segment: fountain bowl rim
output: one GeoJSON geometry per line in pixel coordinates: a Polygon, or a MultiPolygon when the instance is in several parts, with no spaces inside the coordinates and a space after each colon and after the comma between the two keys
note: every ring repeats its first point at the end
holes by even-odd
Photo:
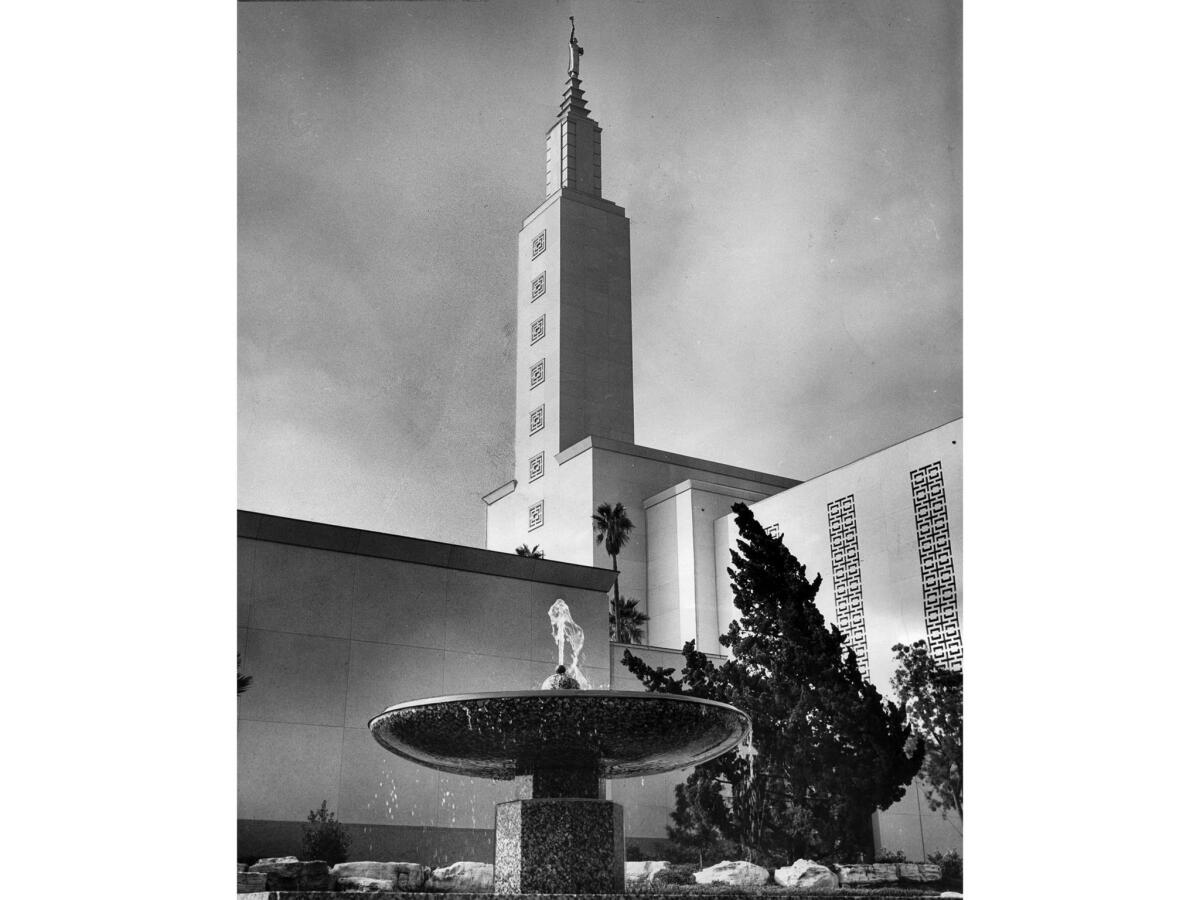
{"type": "Polygon", "coordinates": [[[590,703],[617,700],[648,708],[647,704],[655,704],[665,712],[667,707],[697,710],[712,709],[732,718],[735,723],[720,741],[669,751],[665,748],[629,755],[618,754],[601,766],[603,779],[625,778],[666,772],[706,762],[732,749],[743,741],[751,731],[752,721],[747,713],[728,703],[686,695],[646,691],[627,691],[558,689],[464,693],[412,700],[397,704],[370,719],[367,725],[375,741],[389,752],[423,766],[454,774],[509,780],[520,772],[511,771],[516,760],[502,753],[482,764],[419,749],[406,740],[395,741],[387,720],[411,711],[433,710],[473,702],[500,701],[518,706],[539,701],[548,701],[564,710],[586,710],[590,703]]]}
{"type": "Polygon", "coordinates": [[[729,703],[677,693],[645,691],[624,691],[601,689],[565,689],[559,690],[533,689],[527,690],[466,693],[405,701],[389,707],[369,720],[367,727],[372,730],[375,722],[393,712],[406,709],[472,700],[481,700],[529,697],[552,697],[561,698],[580,697],[641,699],[650,698],[657,700],[668,699],[674,702],[685,702],[716,707],[732,711],[743,717],[749,726],[750,720],[748,714],[729,703]]]}

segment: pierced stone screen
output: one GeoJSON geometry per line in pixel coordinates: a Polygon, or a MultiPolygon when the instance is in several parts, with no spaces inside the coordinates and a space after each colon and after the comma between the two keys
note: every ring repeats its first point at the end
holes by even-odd
{"type": "Polygon", "coordinates": [[[532,301],[540,298],[546,292],[546,273],[542,272],[532,283],[532,301]]]}
{"type": "Polygon", "coordinates": [[[834,587],[836,622],[855,654],[860,671],[864,677],[869,678],[869,665],[863,604],[862,584],[854,496],[851,494],[828,504],[827,509],[834,587]]]}
{"type": "Polygon", "coordinates": [[[963,653],[958,615],[956,584],[943,473],[940,461],[911,471],[910,478],[918,543],[926,631],[931,657],[953,669],[961,669],[963,653]]]}
{"type": "Polygon", "coordinates": [[[544,501],[538,501],[537,503],[529,507],[528,515],[529,521],[528,530],[533,530],[543,525],[544,521],[544,501]]]}
{"type": "Polygon", "coordinates": [[[546,231],[544,230],[533,239],[532,246],[532,258],[536,258],[546,250],[546,231]]]}
{"type": "Polygon", "coordinates": [[[530,434],[536,433],[544,427],[545,421],[545,409],[543,404],[532,411],[530,415],[530,434]]]}
{"type": "Polygon", "coordinates": [[[544,450],[529,459],[529,481],[532,482],[542,477],[544,473],[544,450]]]}
{"type": "Polygon", "coordinates": [[[545,378],[545,359],[543,358],[530,368],[530,389],[535,388],[544,382],[545,378]]]}
{"type": "Polygon", "coordinates": [[[546,316],[543,314],[531,324],[531,345],[544,338],[546,334],[546,316]]]}

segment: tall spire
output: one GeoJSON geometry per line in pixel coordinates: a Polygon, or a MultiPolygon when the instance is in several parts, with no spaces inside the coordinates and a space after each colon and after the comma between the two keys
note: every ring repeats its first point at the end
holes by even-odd
{"type": "Polygon", "coordinates": [[[585,100],[580,77],[580,64],[584,49],[576,39],[574,17],[570,16],[571,28],[566,86],[557,119],[547,135],[547,196],[563,188],[577,190],[597,197],[601,196],[600,150],[600,127],[591,117],[585,100]]]}

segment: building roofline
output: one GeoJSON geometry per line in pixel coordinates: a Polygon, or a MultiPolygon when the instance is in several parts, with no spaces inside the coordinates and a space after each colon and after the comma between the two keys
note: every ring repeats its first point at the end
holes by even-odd
{"type": "Polygon", "coordinates": [[[856,464],[871,457],[879,454],[958,422],[962,422],[964,417],[960,416],[918,433],[896,441],[883,447],[865,454],[853,460],[806,479],[802,483],[807,484],[832,473],[856,464]]]}
{"type": "MultiPolygon", "coordinates": [[[[673,655],[681,655],[681,649],[677,647],[671,647],[656,645],[610,641],[610,648],[628,649],[636,655],[637,650],[669,653],[673,655]]],[[[724,654],[710,651],[701,651],[712,660],[722,662],[729,658],[724,654]]]]}
{"type": "Polygon", "coordinates": [[[237,537],[363,556],[380,558],[601,592],[612,589],[615,575],[611,570],[454,544],[290,518],[238,509],[237,514],[237,537]]]}
{"type": "Polygon", "coordinates": [[[774,495],[766,494],[761,491],[756,491],[694,479],[686,479],[651,496],[643,501],[643,508],[647,509],[681,493],[691,490],[697,490],[727,496],[734,496],[753,503],[774,495]]]}
{"type": "Polygon", "coordinates": [[[602,211],[617,213],[628,218],[625,209],[617,204],[607,199],[593,196],[568,187],[564,187],[557,190],[542,200],[535,209],[522,220],[522,230],[526,227],[553,202],[562,199],[575,201],[602,211]]]}
{"type": "Polygon", "coordinates": [[[589,435],[554,456],[560,465],[590,449],[624,454],[701,470],[760,483],[783,489],[794,487],[800,484],[799,480],[743,468],[638,445],[632,443],[594,435],[589,435]]]}

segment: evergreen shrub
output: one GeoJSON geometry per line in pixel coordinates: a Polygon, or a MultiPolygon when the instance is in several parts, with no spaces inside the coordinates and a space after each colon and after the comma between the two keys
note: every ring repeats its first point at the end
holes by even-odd
{"type": "Polygon", "coordinates": [[[322,860],[331,866],[347,861],[351,839],[345,828],[327,808],[327,801],[323,800],[320,809],[309,813],[308,824],[304,826],[302,860],[322,860]]]}

